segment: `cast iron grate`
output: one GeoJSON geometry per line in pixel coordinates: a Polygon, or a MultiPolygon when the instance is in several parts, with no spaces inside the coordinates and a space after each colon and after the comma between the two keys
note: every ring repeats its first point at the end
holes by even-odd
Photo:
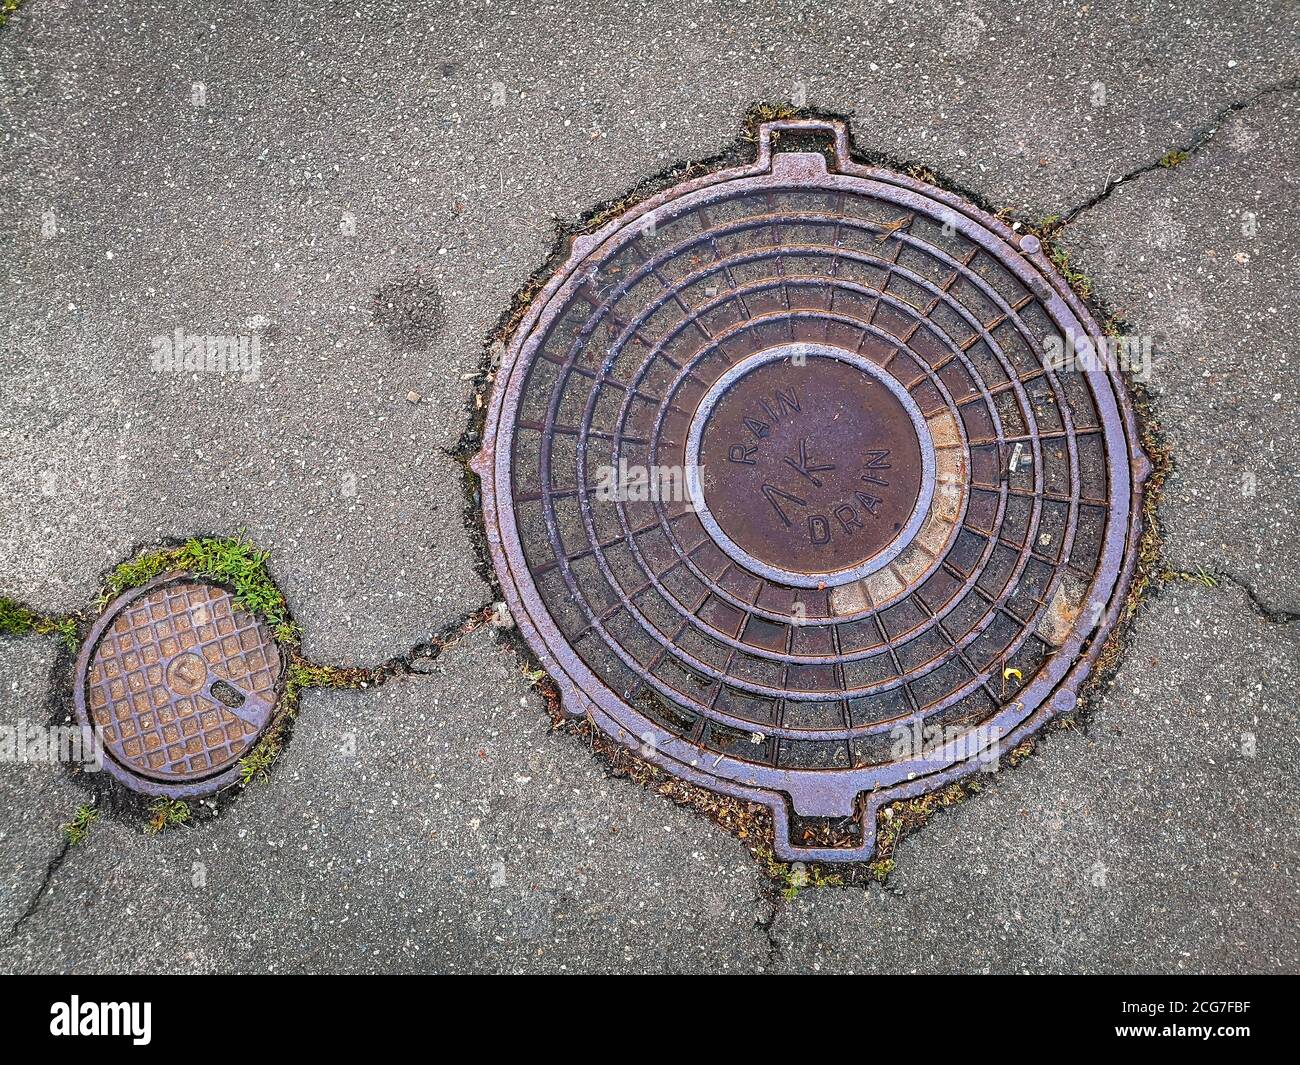
{"type": "Polygon", "coordinates": [[[1073,702],[1116,617],[1131,575],[1146,462],[1123,384],[1103,367],[1065,365],[1048,354],[1100,331],[1038,245],[956,196],[899,174],[852,163],[842,124],[792,119],[761,126],[755,163],[695,179],[656,196],[573,243],[570,256],[531,304],[510,342],[490,400],[479,472],[492,559],[522,631],[560,687],[564,706],[683,778],[772,808],[781,857],[847,861],[871,856],[877,808],[979,770],[1073,702]],[[859,836],[846,847],[805,846],[789,836],[792,819],[860,818],[859,836]],[[834,152],[774,151],[775,133],[827,133],[834,152]]]}
{"type": "Polygon", "coordinates": [[[126,593],[109,605],[88,636],[78,660],[73,702],[80,722],[97,730],[105,769],[132,790],[175,798],[210,793],[231,782],[239,772],[238,761],[249,751],[271,720],[283,663],[273,635],[261,620],[237,605],[226,588],[173,574],[126,593]]]}

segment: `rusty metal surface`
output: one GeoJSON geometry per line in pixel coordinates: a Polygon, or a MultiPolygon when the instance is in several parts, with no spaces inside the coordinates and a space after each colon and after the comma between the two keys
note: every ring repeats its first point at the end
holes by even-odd
{"type": "Polygon", "coordinates": [[[860,356],[825,345],[785,344],[741,361],[713,384],[694,415],[685,450],[685,467],[701,522],[726,553],[753,572],[792,586],[825,587],[847,583],[885,565],[917,530],[928,512],[934,481],[933,445],[918,407],[897,381],[860,356]]]}
{"type": "Polygon", "coordinates": [[[78,660],[73,702],[80,721],[98,730],[106,770],[132,790],[172,797],[203,795],[229,783],[238,772],[238,761],[253,746],[272,717],[283,663],[273,635],[262,621],[237,605],[228,590],[196,579],[168,576],[126,593],[110,604],[89,634],[78,660]]]}
{"type": "Polygon", "coordinates": [[[1052,339],[1101,335],[1038,245],[950,193],[850,160],[842,126],[817,120],[764,125],[753,165],[706,175],[655,196],[574,243],[570,257],[533,301],[510,342],[490,400],[479,472],[492,559],[522,631],[560,687],[564,706],[683,778],[771,807],[781,857],[844,860],[870,857],[877,808],[986,767],[994,757],[1070,707],[1117,614],[1131,574],[1146,463],[1123,383],[1103,369],[1060,368],[1045,357],[1052,339]],[[858,840],[840,848],[808,844],[800,826],[809,818],[858,826],[858,840]],[[794,130],[827,134],[833,152],[773,151],[773,134],[794,130]],[[622,472],[640,470],[658,490],[640,491],[622,472]]]}

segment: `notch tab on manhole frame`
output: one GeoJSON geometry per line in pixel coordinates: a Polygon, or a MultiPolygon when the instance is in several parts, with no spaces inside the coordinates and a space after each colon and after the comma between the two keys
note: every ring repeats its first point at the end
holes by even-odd
{"type": "Polygon", "coordinates": [[[533,299],[510,338],[488,402],[482,451],[476,456],[490,556],[521,632],[559,687],[563,706],[680,778],[772,809],[780,858],[833,861],[869,859],[878,808],[977,772],[1072,706],[1121,610],[1135,563],[1147,462],[1124,383],[1105,367],[1062,365],[1048,350],[1103,334],[1032,235],[1024,235],[957,196],[902,174],[853,162],[843,123],[793,118],[761,124],[754,163],[700,176],[655,195],[572,242],[568,257],[533,299]],[[691,490],[679,496],[629,491],[623,470],[647,469],[649,485],[679,465],[691,490]],[[844,846],[806,845],[805,825],[850,822],[857,832],[844,846]],[[774,150],[785,133],[830,135],[831,151],[774,150]],[[835,388],[816,388],[827,357],[862,374],[837,373],[835,388]],[[737,392],[770,362],[774,389],[737,392]],[[620,491],[601,496],[597,482],[615,468],[620,491]],[[712,470],[701,453],[745,468],[712,470]],[[746,525],[746,513],[769,523],[762,536],[746,525]]]}

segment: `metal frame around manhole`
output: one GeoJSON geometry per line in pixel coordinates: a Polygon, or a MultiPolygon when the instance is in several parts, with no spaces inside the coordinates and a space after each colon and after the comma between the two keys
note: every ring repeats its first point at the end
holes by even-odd
{"type": "Polygon", "coordinates": [[[708,174],[661,192],[572,243],[568,257],[533,300],[510,338],[488,405],[482,449],[471,465],[482,481],[485,525],[493,563],[520,630],[558,685],[565,713],[584,717],[679,778],[771,808],[780,858],[865,861],[873,853],[876,811],[885,803],[930,791],[971,773],[1072,706],[1118,616],[1131,580],[1148,462],[1140,447],[1134,412],[1118,374],[1098,368],[1060,371],[1045,364],[1040,334],[1100,338],[1102,333],[1031,235],[1022,235],[957,196],[895,172],[853,163],[841,122],[785,119],[760,126],[754,163],[708,174]],[[601,538],[587,480],[590,459],[632,448],[671,455],[700,395],[741,357],[725,347],[735,341],[748,355],[777,345],[763,330],[780,324],[789,342],[814,341],[866,353],[917,396],[936,440],[939,491],[920,543],[871,578],[817,591],[819,611],[772,647],[762,642],[790,616],[795,591],[722,554],[726,567],[707,574],[693,556],[717,557],[717,541],[677,542],[691,519],[656,502],[651,523],[633,530],[623,503],[604,516],[615,532],[601,538]],[[856,818],[862,827],[856,847],[803,846],[790,836],[793,818],[856,818]],[[929,723],[951,728],[932,745],[882,760],[882,736],[929,723]],[[828,134],[831,154],[773,150],[777,134],[828,134]],[[766,726],[717,703],[734,696],[776,706],[766,726]],[[622,395],[619,419],[598,430],[594,420],[605,388],[622,395]],[[703,317],[730,301],[738,322],[723,341],[703,317]],[[706,595],[693,612],[664,583],[678,577],[706,595]],[[899,654],[924,638],[940,647],[909,672],[899,654]],[[954,637],[956,608],[984,598],[985,613],[954,637]],[[948,665],[969,674],[950,691],[922,703],[948,665]],[[794,654],[795,640],[824,629],[833,634],[831,647],[794,654]],[[946,580],[958,590],[934,612],[919,593],[946,580]],[[641,438],[626,427],[637,401],[656,408],[641,438]],[[882,642],[844,650],[842,635],[872,626],[882,642]],[[895,643],[883,618],[903,618],[909,609],[922,618],[895,643]],[[849,683],[847,670],[893,667],[893,677],[849,683]],[[662,536],[672,555],[644,558],[641,535],[662,536]],[[843,721],[807,724],[798,713],[826,713],[838,699],[843,721]],[[759,581],[748,606],[720,581],[759,581]],[[759,755],[730,740],[748,724],[763,747],[759,755]],[[731,665],[751,661],[781,682],[739,675],[731,665]],[[996,649],[1012,625],[1000,657],[979,666],[980,639],[996,649]],[[732,629],[703,619],[716,602],[718,618],[746,609],[732,629]],[[892,698],[901,709],[894,717],[854,717],[861,706],[876,714],[892,698]],[[705,638],[728,650],[722,667],[707,661],[705,638]],[[984,549],[966,570],[957,556],[983,537],[984,549]],[[836,298],[873,308],[861,318],[835,308],[836,298]],[[630,558],[645,586],[625,587],[630,558]],[[1005,549],[1020,552],[999,586],[1005,549]],[[652,620],[666,603],[678,611],[665,623],[652,620]],[[774,310],[751,313],[771,291],[774,310]],[[649,332],[660,314],[678,325],[649,332]],[[990,709],[972,717],[977,692],[990,709]],[[808,276],[783,268],[799,257],[808,276]],[[681,341],[692,325],[704,339],[681,341]]]}

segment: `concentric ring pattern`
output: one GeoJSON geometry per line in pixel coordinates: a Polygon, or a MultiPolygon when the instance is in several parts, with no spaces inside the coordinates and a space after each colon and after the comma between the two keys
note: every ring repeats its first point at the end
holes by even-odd
{"type": "Polygon", "coordinates": [[[668,190],[576,244],[515,332],[492,395],[480,471],[493,559],[523,631],[560,684],[566,706],[685,778],[770,805],[778,823],[778,851],[787,857],[860,858],[870,855],[875,808],[886,799],[934,787],[981,764],[1073,702],[1073,693],[1113,620],[1130,564],[1144,469],[1123,387],[1110,373],[1053,364],[1046,353],[1098,331],[1037,246],[956,197],[899,175],[853,164],[838,124],[785,122],[762,128],[757,162],[668,190]],[[766,501],[728,470],[693,474],[734,513],[747,490],[771,527],[804,537],[803,570],[763,566],[719,532],[708,502],[678,486],[691,438],[703,436],[701,402],[776,359],[789,386],[736,428],[753,436],[713,452],[742,462],[780,427],[787,481],[754,482],[766,501]],[[886,385],[918,418],[895,417],[909,454],[929,457],[890,467],[891,448],[873,445],[870,416],[860,414],[861,436],[827,433],[813,396],[829,361],[867,367],[862,386],[886,385]],[[803,847],[802,819],[857,817],[859,841],[844,848],[803,847]],[[813,547],[858,533],[869,547],[864,563],[849,544],[833,555],[855,566],[820,579],[813,547]],[[830,133],[835,152],[773,151],[773,134],[799,129],[830,133]],[[809,471],[847,468],[858,488],[819,510],[810,483],[835,493],[809,471]],[[892,526],[867,534],[894,484],[910,481],[892,526]]]}

